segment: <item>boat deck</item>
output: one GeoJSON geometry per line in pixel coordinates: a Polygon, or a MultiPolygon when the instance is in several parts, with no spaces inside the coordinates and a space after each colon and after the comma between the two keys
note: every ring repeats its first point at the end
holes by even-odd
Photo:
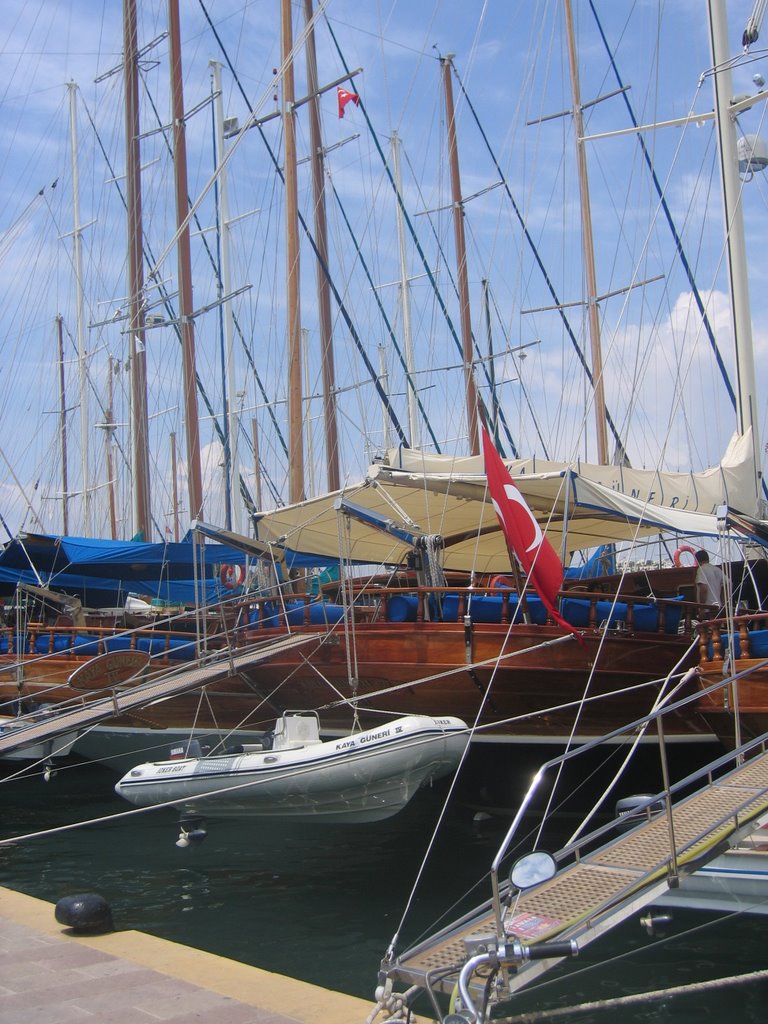
{"type": "MultiPolygon", "coordinates": [[[[762,753],[717,779],[710,779],[705,787],[672,806],[672,827],[666,810],[591,852],[577,852],[575,861],[560,869],[553,879],[520,894],[506,911],[504,921],[506,940],[532,945],[540,941],[575,939],[582,947],[653,900],[671,884],[673,859],[680,873],[686,873],[722,852],[725,845],[757,828],[768,813],[768,753],[762,753]],[[673,832],[675,857],[671,856],[673,832]]],[[[496,943],[496,919],[490,903],[402,956],[392,973],[410,984],[425,985],[431,972],[433,987],[450,992],[462,965],[473,952],[496,943]]],[[[519,990],[553,965],[552,961],[529,961],[521,964],[509,981],[509,992],[519,990]]]]}

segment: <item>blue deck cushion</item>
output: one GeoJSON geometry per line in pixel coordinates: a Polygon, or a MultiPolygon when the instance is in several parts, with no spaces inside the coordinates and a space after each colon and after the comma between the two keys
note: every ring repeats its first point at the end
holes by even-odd
{"type": "Polygon", "coordinates": [[[251,624],[272,628],[279,625],[280,608],[276,602],[267,602],[260,607],[256,607],[250,612],[249,619],[251,624]]]}
{"type": "MultiPolygon", "coordinates": [[[[502,619],[504,597],[500,595],[488,595],[481,593],[466,594],[465,606],[469,611],[472,623],[501,623],[502,619]]],[[[525,599],[531,623],[544,624],[547,618],[547,610],[540,598],[532,594],[525,599]]],[[[453,622],[458,619],[459,598],[458,594],[446,594],[442,599],[442,621],[453,622]]],[[[523,614],[517,593],[510,593],[508,599],[508,615],[511,622],[519,623],[523,621],[523,614]]]]}
{"type": "Polygon", "coordinates": [[[589,623],[590,606],[591,602],[587,599],[571,598],[563,598],[560,607],[560,612],[563,618],[571,625],[577,627],[587,627],[589,623]]]}
{"type": "Polygon", "coordinates": [[[634,629],[646,632],[654,632],[658,631],[659,621],[659,611],[657,606],[648,604],[635,604],[633,614],[634,629]]]}
{"type": "Polygon", "coordinates": [[[757,658],[768,658],[768,629],[749,631],[750,656],[757,658]]]}
{"type": "MultiPolygon", "coordinates": [[[[313,625],[327,625],[336,624],[344,618],[344,610],[343,606],[320,601],[308,603],[309,613],[309,622],[313,625]]],[[[305,620],[305,603],[301,601],[288,604],[286,610],[286,617],[289,625],[302,625],[305,620]]]]}
{"type": "MultiPolygon", "coordinates": [[[[585,627],[589,626],[590,599],[564,598],[561,604],[561,613],[568,623],[577,627],[585,627]]],[[[599,626],[606,621],[612,627],[619,621],[627,622],[628,612],[627,602],[613,602],[609,600],[600,600],[596,602],[596,624],[599,626]]],[[[658,606],[651,604],[635,604],[633,615],[633,628],[638,631],[654,632],[658,630],[660,615],[658,606]]],[[[677,633],[683,609],[674,605],[665,604],[665,633],[677,633]]],[[[684,597],[680,596],[669,600],[682,601],[684,597]]]]}
{"type": "Polygon", "coordinates": [[[417,621],[418,597],[410,595],[395,595],[390,597],[387,602],[387,621],[394,622],[417,621]]]}
{"type": "Polygon", "coordinates": [[[133,645],[132,637],[128,635],[118,635],[105,638],[104,644],[107,651],[122,651],[132,649],[133,645]]]}
{"type": "Polygon", "coordinates": [[[41,654],[62,652],[71,648],[72,644],[72,638],[71,634],[53,634],[53,638],[49,633],[36,638],[35,643],[35,653],[41,654]]]}
{"type": "MultiPolygon", "coordinates": [[[[720,653],[723,658],[727,657],[728,653],[729,634],[725,632],[721,632],[720,637],[721,646],[720,653]]],[[[734,648],[734,656],[737,658],[741,657],[741,647],[740,638],[737,633],[735,637],[734,648]]],[[[709,640],[707,644],[707,657],[711,660],[714,656],[714,646],[712,640],[709,640]]]]}
{"type": "Polygon", "coordinates": [[[87,634],[75,634],[72,645],[78,655],[85,656],[96,655],[100,653],[99,639],[87,634]]]}
{"type": "MultiPolygon", "coordinates": [[[[665,620],[665,626],[664,630],[666,634],[676,634],[678,631],[683,611],[683,607],[665,602],[664,608],[665,620]]],[[[667,601],[681,602],[684,600],[684,595],[678,595],[678,597],[667,599],[667,601]]]]}
{"type": "Polygon", "coordinates": [[[457,622],[458,616],[459,598],[457,594],[453,593],[443,594],[441,599],[442,621],[447,622],[457,622]]]}
{"type": "MultiPolygon", "coordinates": [[[[547,608],[539,597],[532,595],[526,597],[527,610],[532,623],[540,625],[546,624],[548,613],[547,608]]],[[[514,621],[518,622],[522,621],[522,606],[519,612],[515,617],[514,621]]]]}
{"type": "Polygon", "coordinates": [[[168,644],[168,649],[167,654],[169,658],[176,660],[193,660],[196,656],[196,647],[194,637],[188,639],[181,637],[170,637],[168,644]]]}

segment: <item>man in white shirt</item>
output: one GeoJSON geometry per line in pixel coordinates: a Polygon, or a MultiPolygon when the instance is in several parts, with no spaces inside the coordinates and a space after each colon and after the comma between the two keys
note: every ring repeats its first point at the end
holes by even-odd
{"type": "Polygon", "coordinates": [[[706,606],[699,609],[702,615],[711,615],[711,605],[719,609],[724,606],[724,579],[722,569],[710,563],[708,553],[704,550],[699,550],[694,554],[698,565],[695,579],[697,599],[700,606],[706,606]]]}

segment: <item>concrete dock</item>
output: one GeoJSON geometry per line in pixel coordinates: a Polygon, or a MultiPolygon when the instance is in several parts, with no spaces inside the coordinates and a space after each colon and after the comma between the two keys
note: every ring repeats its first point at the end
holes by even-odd
{"type": "Polygon", "coordinates": [[[63,1024],[92,1021],[102,1024],[156,1024],[160,1021],[187,1024],[204,1020],[222,1024],[363,1024],[373,1007],[372,1003],[134,931],[121,931],[95,936],[76,935],[55,921],[53,904],[0,887],[0,1024],[63,1024]]]}

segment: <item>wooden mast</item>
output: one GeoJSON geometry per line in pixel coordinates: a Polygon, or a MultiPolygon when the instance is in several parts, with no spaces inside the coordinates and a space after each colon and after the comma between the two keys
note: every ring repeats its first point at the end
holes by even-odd
{"type": "Polygon", "coordinates": [[[582,237],[586,283],[596,425],[597,451],[598,464],[608,465],[607,419],[606,415],[598,307],[593,238],[586,155],[584,143],[584,129],[576,48],[572,14],[571,0],[564,0],[565,19],[569,58],[574,129],[576,143],[580,198],[582,237]]]}
{"type": "Polygon", "coordinates": [[[289,501],[294,504],[305,499],[304,479],[304,452],[302,428],[303,415],[301,353],[298,223],[298,184],[297,180],[294,99],[294,75],[292,58],[293,40],[290,0],[281,0],[281,39],[283,70],[282,80],[286,214],[286,234],[287,290],[286,299],[288,366],[289,471],[289,501]]]}
{"type": "Polygon", "coordinates": [[[179,303],[179,316],[182,346],[185,421],[187,449],[187,467],[189,498],[189,514],[191,521],[203,517],[202,483],[196,371],[191,262],[188,217],[189,210],[181,48],[178,0],[168,0],[168,10],[173,132],[173,154],[176,212],[179,303]]]}
{"type": "Polygon", "coordinates": [[[327,224],[324,179],[324,154],[321,131],[319,100],[319,91],[312,0],[304,0],[304,11],[307,30],[305,43],[309,100],[309,116],[315,239],[318,257],[316,270],[321,351],[321,366],[324,400],[324,421],[328,490],[333,491],[340,489],[339,446],[338,439],[335,374],[330,293],[328,278],[328,255],[327,224]]]}
{"type": "Polygon", "coordinates": [[[452,54],[440,58],[443,74],[448,138],[457,270],[457,280],[460,309],[460,319],[464,364],[469,446],[471,455],[480,455],[480,445],[478,421],[478,396],[473,370],[473,353],[467,263],[460,175],[451,73],[452,67],[452,54]]]}
{"type": "Polygon", "coordinates": [[[131,376],[133,499],[133,531],[148,541],[151,536],[151,510],[149,480],[148,430],[146,365],[143,300],[144,296],[140,162],[137,25],[135,0],[124,0],[123,8],[126,160],[126,198],[128,222],[128,288],[129,304],[128,327],[131,376]]]}

